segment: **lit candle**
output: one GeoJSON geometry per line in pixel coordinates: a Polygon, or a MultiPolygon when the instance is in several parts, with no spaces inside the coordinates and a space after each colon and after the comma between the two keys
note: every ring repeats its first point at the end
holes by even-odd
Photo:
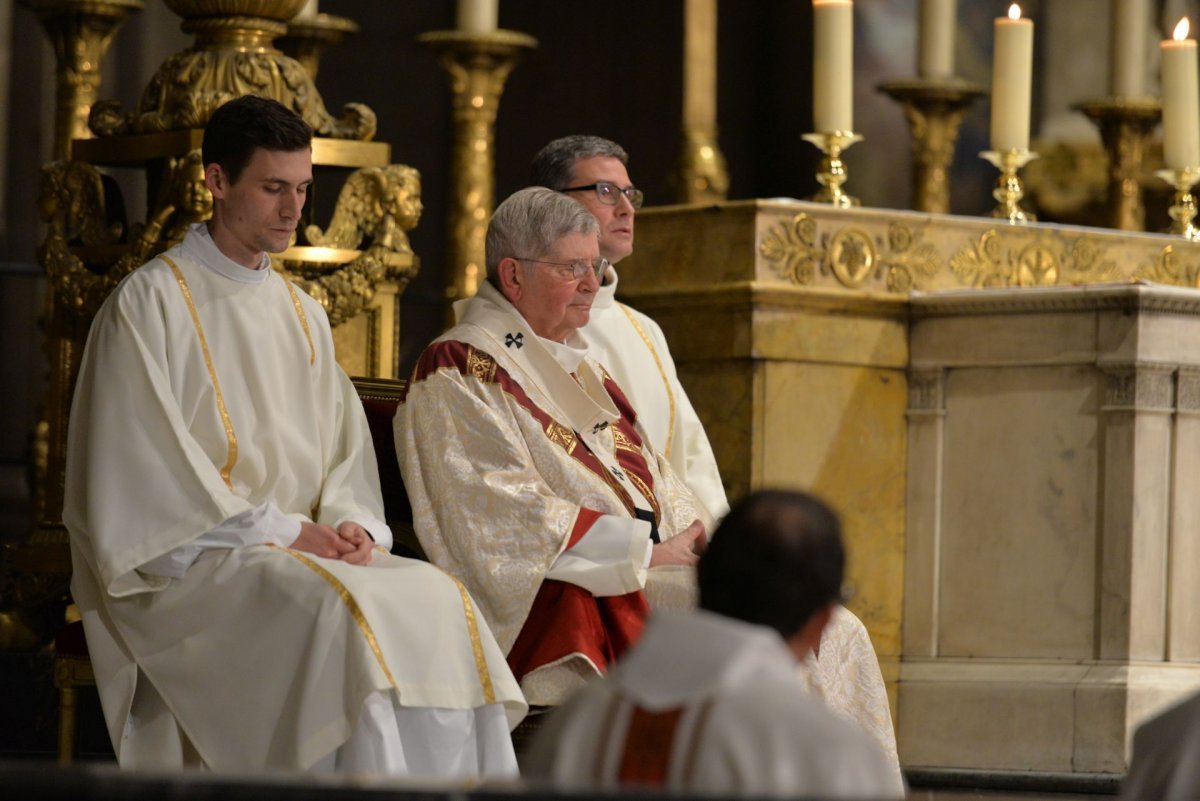
{"type": "Polygon", "coordinates": [[[1110,92],[1113,96],[1138,97],[1144,93],[1144,84],[1149,13],[1145,0],[1113,0],[1112,7],[1110,92]]]}
{"type": "Polygon", "coordinates": [[[460,32],[473,34],[489,33],[497,29],[498,18],[498,0],[458,0],[457,11],[457,27],[460,32]]]}
{"type": "Polygon", "coordinates": [[[713,133],[716,123],[716,103],[717,11],[716,0],[685,0],[684,73],[684,129],[713,133]]]}
{"type": "Polygon", "coordinates": [[[853,130],[853,8],[851,0],[813,0],[814,30],[814,89],[813,110],[814,130],[819,133],[853,130]]]}
{"type": "Polygon", "coordinates": [[[297,14],[297,18],[310,18],[318,15],[318,0],[307,0],[301,11],[297,14]]]}
{"type": "Polygon", "coordinates": [[[1021,18],[1021,8],[1015,2],[1009,7],[1008,18],[996,18],[994,25],[994,50],[991,121],[991,146],[993,150],[1003,152],[1016,149],[1023,150],[1028,149],[1029,142],[1033,40],[1033,24],[1031,20],[1021,18]]]}
{"type": "Polygon", "coordinates": [[[918,76],[928,79],[946,79],[954,76],[954,56],[956,25],[956,0],[921,0],[919,14],[918,76]]]}
{"type": "Polygon", "coordinates": [[[1189,23],[1185,16],[1176,26],[1172,40],[1161,42],[1163,144],[1165,165],[1170,169],[1200,168],[1200,94],[1197,77],[1197,45],[1195,40],[1188,38],[1189,23]]]}

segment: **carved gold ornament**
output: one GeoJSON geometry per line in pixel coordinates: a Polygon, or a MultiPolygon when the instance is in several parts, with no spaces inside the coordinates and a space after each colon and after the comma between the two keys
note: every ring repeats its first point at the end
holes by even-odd
{"type": "Polygon", "coordinates": [[[768,230],[760,246],[760,253],[780,276],[800,286],[812,285],[819,275],[832,274],[842,286],[855,290],[882,277],[885,290],[892,293],[906,293],[913,290],[929,288],[941,267],[942,261],[935,246],[924,240],[922,231],[897,221],[888,226],[886,237],[873,237],[867,228],[859,226],[837,228],[831,235],[819,235],[816,221],[804,212],[787,222],[781,223],[768,230]]]}
{"type": "Polygon", "coordinates": [[[886,271],[886,287],[889,292],[898,293],[927,289],[938,273],[943,263],[936,247],[925,241],[921,232],[914,232],[913,228],[900,223],[892,223],[888,229],[888,245],[884,260],[886,271]]]}
{"type": "Polygon", "coordinates": [[[1158,258],[1141,268],[1138,276],[1154,282],[1185,287],[1200,288],[1200,261],[1195,253],[1190,254],[1190,258],[1181,253],[1174,244],[1164,246],[1158,258]]]}
{"type": "Polygon", "coordinates": [[[825,251],[817,243],[817,224],[807,213],[799,213],[789,222],[781,222],[766,233],[760,246],[760,255],[770,263],[777,274],[795,284],[803,286],[812,284],[818,269],[825,259],[825,251]]]}
{"type": "Polygon", "coordinates": [[[391,252],[412,253],[406,232],[417,227],[422,211],[420,174],[410,166],[394,164],[385,167],[360,169],[352,174],[343,186],[329,227],[324,232],[316,225],[308,225],[304,232],[309,243],[316,246],[350,249],[358,248],[364,237],[372,240],[373,245],[391,252]]]}
{"type": "Polygon", "coordinates": [[[273,41],[287,32],[286,14],[303,0],[282,0],[276,4],[265,0],[169,0],[168,5],[184,18],[183,31],[196,34],[196,45],[165,60],[145,90],[135,111],[125,115],[116,101],[102,101],[92,106],[88,127],[99,136],[108,137],[126,134],[144,134],[204,127],[215,109],[235,97],[250,94],[274,98],[300,115],[318,136],[366,141],[373,138],[377,124],[375,112],[359,102],[344,105],[342,118],[334,118],[326,108],[309,72],[299,62],[274,48],[273,41]]]}
{"type": "Polygon", "coordinates": [[[951,269],[963,285],[971,287],[1025,287],[1091,283],[1121,280],[1123,276],[1115,261],[1102,258],[1096,244],[1084,236],[1071,237],[1060,234],[1044,234],[1031,240],[990,229],[974,243],[954,254],[951,260],[951,269]]]}

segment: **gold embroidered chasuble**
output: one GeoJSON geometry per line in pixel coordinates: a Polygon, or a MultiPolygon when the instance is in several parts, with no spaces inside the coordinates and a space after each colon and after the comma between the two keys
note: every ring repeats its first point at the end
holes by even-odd
{"type": "MultiPolygon", "coordinates": [[[[711,531],[711,521],[691,491],[676,477],[669,463],[646,444],[646,436],[633,415],[620,427],[619,400],[606,390],[604,369],[586,357],[572,376],[556,361],[518,312],[488,283],[466,304],[460,323],[434,342],[421,357],[395,421],[397,451],[412,506],[417,535],[431,560],[462,580],[476,598],[503,651],[508,652],[520,633],[543,579],[589,514],[634,524],[635,508],[654,511],[661,538],[670,538],[700,518],[711,531]],[[621,464],[621,449],[636,449],[650,473],[644,478],[621,464]]],[[[667,593],[681,605],[691,604],[690,571],[643,570],[640,583],[678,585],[685,589],[667,593]]],[[[580,655],[559,666],[578,675],[595,675],[599,668],[580,655]]],[[[546,703],[527,683],[523,682],[531,703],[546,703]]]]}
{"type": "Polygon", "coordinates": [[[432,566],[377,551],[370,567],[355,566],[269,545],[205,550],[180,580],[140,573],[137,568],[193,540],[234,515],[270,501],[289,517],[331,524],[351,514],[383,519],[377,471],[366,421],[353,387],[336,363],[327,318],[319,304],[274,273],[258,284],[239,283],[208,268],[192,231],[181,245],[131,274],[113,293],[95,319],[83,359],[71,416],[64,518],[70,532],[74,570],[72,590],[81,610],[110,734],[122,766],[170,766],[188,746],[214,770],[303,770],[344,743],[368,694],[394,689],[402,706],[467,709],[503,702],[514,726],[527,708],[498,647],[464,589],[432,566]],[[129,724],[131,711],[171,719],[169,738],[129,724]]]}

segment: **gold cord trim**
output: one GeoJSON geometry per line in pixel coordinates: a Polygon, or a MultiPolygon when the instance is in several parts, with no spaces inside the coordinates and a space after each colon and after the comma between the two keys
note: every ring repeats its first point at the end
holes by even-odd
{"type": "Polygon", "coordinates": [[[291,297],[294,307],[307,340],[308,345],[310,349],[310,366],[315,364],[315,350],[306,314],[303,309],[297,292],[293,284],[285,279],[285,283],[291,297]]]}
{"type": "Polygon", "coordinates": [[[373,630],[355,599],[346,587],[330,572],[307,556],[295,550],[271,544],[269,547],[277,548],[291,555],[314,572],[333,588],[347,608],[367,642],[392,688],[399,691],[398,686],[384,658],[373,630]]]}
{"type": "Polygon", "coordinates": [[[447,573],[446,575],[454,582],[459,591],[463,606],[472,648],[484,698],[485,704],[492,704],[496,703],[495,689],[492,681],[484,652],[472,601],[466,588],[458,579],[447,573]]]}
{"type": "Polygon", "coordinates": [[[672,391],[670,382],[660,357],[646,333],[629,308],[623,304],[617,303],[618,307],[622,310],[652,355],[667,393],[669,408],[669,422],[667,442],[663,455],[669,460],[672,454],[676,411],[676,404],[675,397],[672,391]]]}
{"type": "Polygon", "coordinates": [[[231,472],[237,460],[238,452],[237,440],[223,396],[200,319],[190,289],[182,272],[174,261],[164,255],[160,257],[172,270],[188,308],[197,333],[203,356],[214,390],[217,407],[227,437],[228,455],[226,463],[220,470],[220,474],[226,486],[232,490],[231,472]]]}

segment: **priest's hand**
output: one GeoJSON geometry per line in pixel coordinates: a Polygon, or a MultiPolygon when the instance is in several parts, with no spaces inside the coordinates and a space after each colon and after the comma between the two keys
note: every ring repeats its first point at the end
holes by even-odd
{"type": "Polygon", "coordinates": [[[698,563],[699,555],[707,545],[706,533],[703,525],[700,520],[695,520],[687,529],[675,536],[653,547],[651,556],[650,567],[655,567],[667,565],[684,565],[693,566],[698,563]]]}
{"type": "Polygon", "coordinates": [[[359,524],[349,521],[344,521],[338,528],[337,532],[344,542],[354,546],[354,550],[343,554],[340,558],[347,563],[365,565],[370,563],[372,557],[374,542],[364,529],[359,524]]]}
{"type": "Polygon", "coordinates": [[[302,522],[300,534],[297,538],[289,547],[296,550],[327,558],[338,559],[343,559],[345,555],[355,551],[357,547],[340,536],[338,531],[327,525],[308,522],[302,522]]]}

